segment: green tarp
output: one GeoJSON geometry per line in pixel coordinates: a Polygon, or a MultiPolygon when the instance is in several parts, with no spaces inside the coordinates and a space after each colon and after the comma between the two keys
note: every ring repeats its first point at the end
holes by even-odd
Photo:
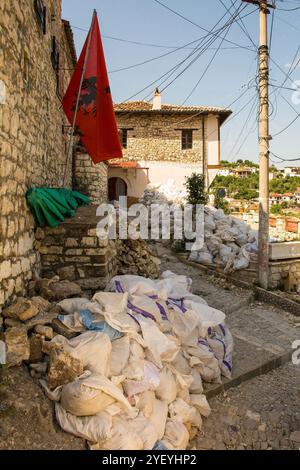
{"type": "Polygon", "coordinates": [[[26,195],[27,201],[36,221],[39,226],[43,227],[45,226],[56,227],[65,220],[65,217],[74,217],[77,207],[84,205],[89,203],[89,198],[78,192],[63,188],[32,188],[27,191],[26,195]]]}

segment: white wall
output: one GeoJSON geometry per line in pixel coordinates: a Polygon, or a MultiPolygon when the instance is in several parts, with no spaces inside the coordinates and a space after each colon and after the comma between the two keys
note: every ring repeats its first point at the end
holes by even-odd
{"type": "Polygon", "coordinates": [[[202,174],[202,165],[167,162],[159,161],[155,162],[151,161],[141,161],[137,164],[142,168],[148,168],[148,173],[149,181],[147,181],[147,170],[141,169],[133,169],[109,168],[108,177],[120,177],[126,182],[128,191],[128,197],[141,197],[148,182],[154,184],[166,184],[172,178],[175,182],[176,187],[184,189],[185,177],[189,176],[194,172],[202,174]]]}

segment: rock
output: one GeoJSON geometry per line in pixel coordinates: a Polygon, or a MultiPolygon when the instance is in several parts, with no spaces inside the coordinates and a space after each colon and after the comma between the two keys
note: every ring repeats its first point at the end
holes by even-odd
{"type": "Polygon", "coordinates": [[[56,317],[60,314],[62,310],[59,306],[55,305],[55,306],[51,308],[49,312],[40,312],[40,314],[24,323],[23,323],[16,319],[10,318],[6,318],[4,322],[6,327],[22,327],[22,326],[28,331],[34,329],[36,325],[45,325],[49,324],[49,326],[56,317]]]}
{"type": "Polygon", "coordinates": [[[214,449],[215,450],[227,450],[226,447],[227,446],[223,443],[225,442],[216,442],[214,449]]]}
{"type": "Polygon", "coordinates": [[[55,282],[51,283],[47,289],[43,292],[45,297],[50,300],[55,300],[57,301],[73,297],[79,297],[83,294],[81,287],[77,284],[73,282],[67,280],[63,280],[65,281],[55,282]]]}
{"type": "Polygon", "coordinates": [[[45,311],[46,313],[51,307],[51,303],[45,299],[39,296],[36,296],[31,298],[32,303],[38,308],[39,312],[45,311]]]}
{"type": "Polygon", "coordinates": [[[141,239],[136,240],[132,240],[118,240],[116,248],[117,250],[117,270],[118,274],[134,274],[146,277],[156,278],[159,277],[160,271],[160,259],[154,256],[149,245],[146,241],[141,239]]]}
{"type": "Polygon", "coordinates": [[[253,430],[257,429],[258,425],[257,421],[254,420],[249,418],[246,418],[244,421],[243,425],[246,430],[251,431],[255,431],[253,430]]]}
{"type": "Polygon", "coordinates": [[[258,431],[263,433],[265,432],[267,427],[265,423],[263,423],[258,426],[258,431]]]}
{"type": "Polygon", "coordinates": [[[39,335],[35,334],[33,334],[30,338],[29,343],[30,341],[30,353],[29,362],[34,363],[41,362],[43,358],[43,350],[42,352],[43,344],[43,337],[39,335]]]}
{"type": "Polygon", "coordinates": [[[246,415],[249,418],[257,422],[260,422],[261,418],[260,414],[258,413],[252,412],[251,410],[247,410],[246,415]]]}
{"type": "Polygon", "coordinates": [[[36,372],[41,373],[46,373],[48,365],[47,362],[39,362],[41,363],[31,364],[30,363],[30,368],[36,372]]]}
{"type": "Polygon", "coordinates": [[[291,441],[295,442],[300,444],[300,431],[295,431],[291,433],[290,438],[291,441]]]}
{"type": "Polygon", "coordinates": [[[6,346],[4,342],[5,341],[0,340],[0,365],[2,365],[6,364],[6,346]]]}
{"type": "Polygon", "coordinates": [[[78,333],[70,330],[59,320],[58,319],[54,319],[51,324],[54,331],[59,334],[66,337],[68,339],[74,338],[74,337],[78,335],[78,333]]]}
{"type": "Polygon", "coordinates": [[[44,337],[45,337],[45,339],[51,340],[53,337],[53,329],[50,327],[43,325],[39,324],[35,326],[35,332],[40,335],[44,337]]]}
{"type": "Polygon", "coordinates": [[[48,377],[49,388],[54,389],[59,386],[72,382],[79,376],[83,373],[83,366],[82,362],[78,359],[73,357],[68,353],[64,351],[57,351],[56,349],[52,349],[50,355],[50,359],[48,377]]]}
{"type": "Polygon", "coordinates": [[[105,278],[101,277],[96,277],[94,278],[89,278],[77,280],[76,282],[84,291],[89,290],[94,291],[98,291],[105,290],[105,288],[109,280],[105,278]]]}
{"type": "Polygon", "coordinates": [[[75,267],[73,266],[67,266],[57,270],[57,273],[60,279],[61,280],[65,280],[74,281],[76,278],[76,274],[75,267]]]}
{"type": "Polygon", "coordinates": [[[39,311],[38,307],[30,300],[26,300],[25,298],[20,297],[17,301],[7,308],[3,310],[2,315],[7,318],[19,319],[23,322],[32,318],[38,315],[39,311]]]}
{"type": "Polygon", "coordinates": [[[5,333],[6,352],[6,357],[7,363],[13,366],[20,365],[24,360],[28,360],[30,356],[30,348],[26,328],[22,327],[13,327],[8,329],[5,333]]]}
{"type": "Polygon", "coordinates": [[[51,284],[55,283],[59,281],[59,277],[57,276],[52,277],[54,278],[46,279],[47,278],[37,280],[35,285],[35,289],[43,298],[48,299],[51,297],[51,284]]]}

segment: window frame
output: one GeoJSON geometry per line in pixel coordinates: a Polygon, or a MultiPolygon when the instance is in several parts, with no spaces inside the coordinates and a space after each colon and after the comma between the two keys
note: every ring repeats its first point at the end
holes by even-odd
{"type": "Polygon", "coordinates": [[[127,149],[128,147],[128,131],[130,131],[135,130],[132,128],[119,128],[120,141],[122,148],[127,149]]]}
{"type": "Polygon", "coordinates": [[[193,149],[193,133],[194,129],[181,129],[181,149],[184,150],[189,150],[193,149]]]}

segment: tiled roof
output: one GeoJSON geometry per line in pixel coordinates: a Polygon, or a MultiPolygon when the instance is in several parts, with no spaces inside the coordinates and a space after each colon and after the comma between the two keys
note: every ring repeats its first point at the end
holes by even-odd
{"type": "Polygon", "coordinates": [[[162,104],[161,109],[159,110],[152,110],[152,103],[144,101],[130,101],[132,102],[120,103],[116,103],[114,106],[116,113],[124,112],[137,113],[141,113],[148,112],[162,114],[160,113],[173,114],[191,114],[195,113],[204,114],[215,114],[220,115],[225,119],[232,113],[231,109],[206,106],[185,106],[166,104],[162,104]]]}
{"type": "Polygon", "coordinates": [[[147,169],[142,167],[141,167],[138,162],[134,161],[126,161],[128,162],[122,161],[118,161],[114,162],[110,162],[108,167],[112,167],[126,169],[147,169]]]}

